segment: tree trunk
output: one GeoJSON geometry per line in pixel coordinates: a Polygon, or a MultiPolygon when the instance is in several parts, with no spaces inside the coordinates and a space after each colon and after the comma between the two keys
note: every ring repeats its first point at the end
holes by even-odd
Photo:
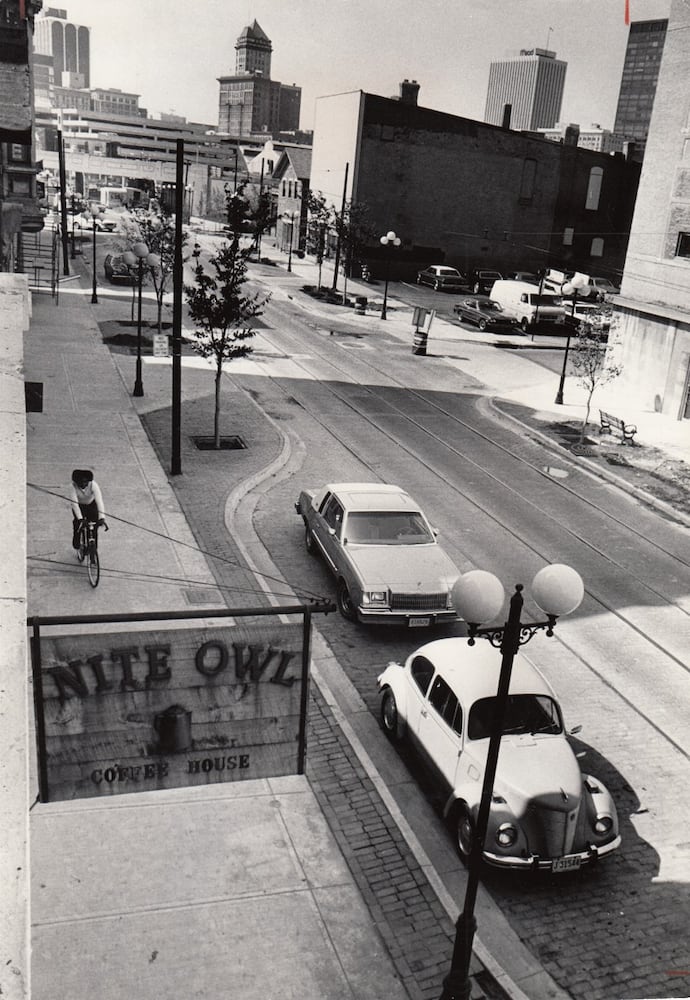
{"type": "Polygon", "coordinates": [[[221,388],[222,366],[222,359],[218,359],[215,381],[215,399],[214,422],[214,448],[220,450],[220,402],[221,388]]]}
{"type": "Polygon", "coordinates": [[[584,440],[588,424],[591,406],[591,401],[594,390],[594,386],[587,395],[586,409],[584,418],[580,432],[580,444],[584,443],[584,440]]]}

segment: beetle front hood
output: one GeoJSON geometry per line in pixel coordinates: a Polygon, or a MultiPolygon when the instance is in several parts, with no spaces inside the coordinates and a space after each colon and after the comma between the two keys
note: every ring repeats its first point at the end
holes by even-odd
{"type": "Polygon", "coordinates": [[[451,585],[459,575],[459,571],[445,551],[438,544],[418,545],[360,545],[351,542],[347,547],[348,556],[360,575],[366,587],[388,587],[398,590],[403,589],[408,592],[427,591],[431,588],[444,588],[451,585]]]}
{"type": "MultiPolygon", "coordinates": [[[[582,774],[572,749],[564,738],[552,736],[508,736],[502,738],[494,792],[503,795],[516,811],[520,812],[520,804],[537,803],[556,809],[570,810],[578,804],[582,793],[582,774]]],[[[488,748],[488,740],[483,740],[481,752],[482,774],[488,748]]]]}

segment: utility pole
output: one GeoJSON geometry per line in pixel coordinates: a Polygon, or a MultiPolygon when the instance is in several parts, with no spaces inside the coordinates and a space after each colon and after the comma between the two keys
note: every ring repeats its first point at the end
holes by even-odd
{"type": "Polygon", "coordinates": [[[171,475],[180,475],[182,471],[181,466],[181,359],[183,272],[183,258],[182,254],[183,232],[182,224],[184,193],[183,184],[184,140],[177,138],[176,143],[175,239],[173,270],[173,313],[172,336],[172,428],[171,475]]]}

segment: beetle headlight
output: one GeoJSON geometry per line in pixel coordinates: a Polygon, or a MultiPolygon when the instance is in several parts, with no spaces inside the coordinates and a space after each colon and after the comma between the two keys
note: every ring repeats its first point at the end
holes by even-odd
{"type": "Polygon", "coordinates": [[[363,605],[368,606],[372,606],[383,607],[388,605],[388,590],[373,590],[363,592],[362,601],[363,605]]]}
{"type": "Polygon", "coordinates": [[[594,830],[600,836],[608,834],[613,829],[613,819],[609,816],[598,816],[594,824],[594,830]]]}
{"type": "Polygon", "coordinates": [[[509,823],[503,823],[497,828],[495,836],[496,841],[501,848],[508,848],[514,845],[518,836],[518,832],[515,826],[509,823]]]}

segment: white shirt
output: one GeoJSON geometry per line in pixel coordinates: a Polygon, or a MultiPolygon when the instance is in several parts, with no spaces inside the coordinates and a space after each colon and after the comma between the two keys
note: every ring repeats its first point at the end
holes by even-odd
{"type": "Polygon", "coordinates": [[[84,489],[78,488],[73,481],[71,485],[71,494],[72,510],[76,518],[81,518],[82,516],[80,505],[87,506],[95,501],[97,505],[99,519],[105,517],[104,505],[102,495],[100,488],[95,480],[91,480],[84,489]]]}

